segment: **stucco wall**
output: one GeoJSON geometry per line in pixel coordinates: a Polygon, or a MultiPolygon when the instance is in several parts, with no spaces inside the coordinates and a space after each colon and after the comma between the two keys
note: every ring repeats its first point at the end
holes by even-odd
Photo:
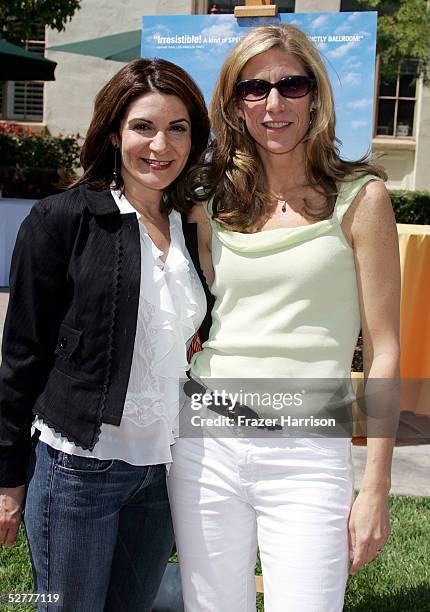
{"type": "Polygon", "coordinates": [[[341,0],[296,0],[295,5],[295,12],[299,13],[312,12],[332,12],[339,11],[340,9],[341,0]]]}
{"type": "MultiPolygon", "coordinates": [[[[84,135],[91,119],[94,99],[98,91],[121,67],[122,63],[63,52],[47,51],[46,56],[58,62],[56,70],[56,81],[45,84],[45,123],[50,132],[55,135],[61,132],[67,134],[78,132],[84,135]]],[[[59,33],[50,29],[47,33],[47,46],[79,41],[117,33],[140,29],[142,15],[169,14],[193,14],[193,0],[114,0],[82,0],[81,7],[67,26],[65,32],[59,33]]]]}
{"type": "Polygon", "coordinates": [[[419,103],[417,115],[417,141],[415,171],[415,183],[414,188],[418,190],[430,190],[430,136],[430,87],[422,87],[421,95],[419,97],[419,103]]]}
{"type": "Polygon", "coordinates": [[[415,146],[413,141],[409,143],[404,139],[384,139],[376,138],[373,142],[373,151],[379,158],[380,163],[385,167],[389,176],[388,187],[415,190],[430,190],[430,176],[429,169],[430,149],[430,87],[424,87],[422,81],[418,81],[417,102],[415,116],[415,146]]]}
{"type": "Polygon", "coordinates": [[[394,189],[414,189],[414,172],[415,152],[412,150],[397,150],[393,149],[380,151],[374,147],[376,161],[384,167],[388,174],[387,187],[394,189]]]}

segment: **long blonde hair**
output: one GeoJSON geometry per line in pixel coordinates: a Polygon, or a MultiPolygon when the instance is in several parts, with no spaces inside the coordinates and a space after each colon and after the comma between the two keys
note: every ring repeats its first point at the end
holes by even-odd
{"type": "Polygon", "coordinates": [[[386,179],[384,170],[369,161],[366,156],[356,161],[345,161],[340,158],[335,133],[335,115],[332,89],[324,64],[318,51],[310,39],[297,27],[290,25],[265,25],[251,30],[235,47],[224,62],[210,103],[210,118],[215,139],[200,166],[189,173],[188,183],[194,199],[200,200],[212,198],[213,217],[230,229],[247,231],[260,225],[272,198],[265,187],[261,162],[254,141],[241,124],[235,112],[235,86],[246,64],[255,56],[275,48],[294,54],[302,63],[307,74],[315,78],[314,112],[308,133],[305,138],[306,164],[305,170],[308,183],[326,197],[326,205],[317,213],[305,207],[305,213],[316,220],[324,219],[332,215],[339,183],[349,180],[358,174],[369,173],[386,179]]]}

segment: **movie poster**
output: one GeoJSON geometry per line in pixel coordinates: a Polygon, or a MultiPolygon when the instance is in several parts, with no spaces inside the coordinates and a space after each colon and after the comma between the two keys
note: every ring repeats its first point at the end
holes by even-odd
{"type": "Polygon", "coordinates": [[[177,63],[189,72],[200,86],[208,103],[222,63],[229,51],[250,28],[266,23],[291,23],[305,31],[312,39],[322,54],[334,93],[336,113],[336,136],[342,142],[339,146],[342,158],[356,159],[370,151],[372,141],[375,69],[376,35],[377,12],[340,13],[285,13],[273,18],[236,18],[231,14],[179,16],[147,16],[142,18],[141,57],[159,57],[177,63]]]}

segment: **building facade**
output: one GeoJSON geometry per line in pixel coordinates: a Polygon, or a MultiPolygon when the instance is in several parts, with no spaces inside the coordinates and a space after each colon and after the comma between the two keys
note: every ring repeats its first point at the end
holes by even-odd
{"type": "MultiPolygon", "coordinates": [[[[62,33],[47,29],[44,42],[47,48],[45,56],[58,62],[56,70],[56,81],[43,84],[10,84],[3,91],[3,117],[13,121],[29,122],[34,127],[46,128],[52,134],[77,134],[84,135],[91,119],[94,97],[103,84],[119,69],[121,63],[86,56],[50,51],[49,46],[85,40],[122,32],[140,29],[142,15],[224,13],[233,11],[235,5],[244,4],[244,1],[226,0],[214,1],[208,0],[126,0],[82,0],[80,8],[62,33]]],[[[385,83],[378,69],[375,91],[375,115],[373,150],[389,174],[388,187],[421,190],[430,189],[430,173],[427,168],[430,155],[430,88],[424,86],[421,79],[416,77],[416,64],[410,60],[405,60],[396,83],[385,83]]],[[[282,12],[324,12],[357,10],[361,6],[354,0],[272,0],[282,12]]]]}

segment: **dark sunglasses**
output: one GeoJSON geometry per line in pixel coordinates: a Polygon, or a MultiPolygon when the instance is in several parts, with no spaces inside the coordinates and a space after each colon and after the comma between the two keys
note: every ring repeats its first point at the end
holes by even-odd
{"type": "Polygon", "coordinates": [[[248,101],[258,101],[267,98],[272,89],[276,88],[281,95],[286,98],[300,98],[306,96],[312,88],[315,82],[315,78],[307,76],[296,75],[282,77],[277,83],[272,83],[268,81],[260,79],[251,79],[238,82],[235,87],[236,96],[243,100],[248,101]]]}

